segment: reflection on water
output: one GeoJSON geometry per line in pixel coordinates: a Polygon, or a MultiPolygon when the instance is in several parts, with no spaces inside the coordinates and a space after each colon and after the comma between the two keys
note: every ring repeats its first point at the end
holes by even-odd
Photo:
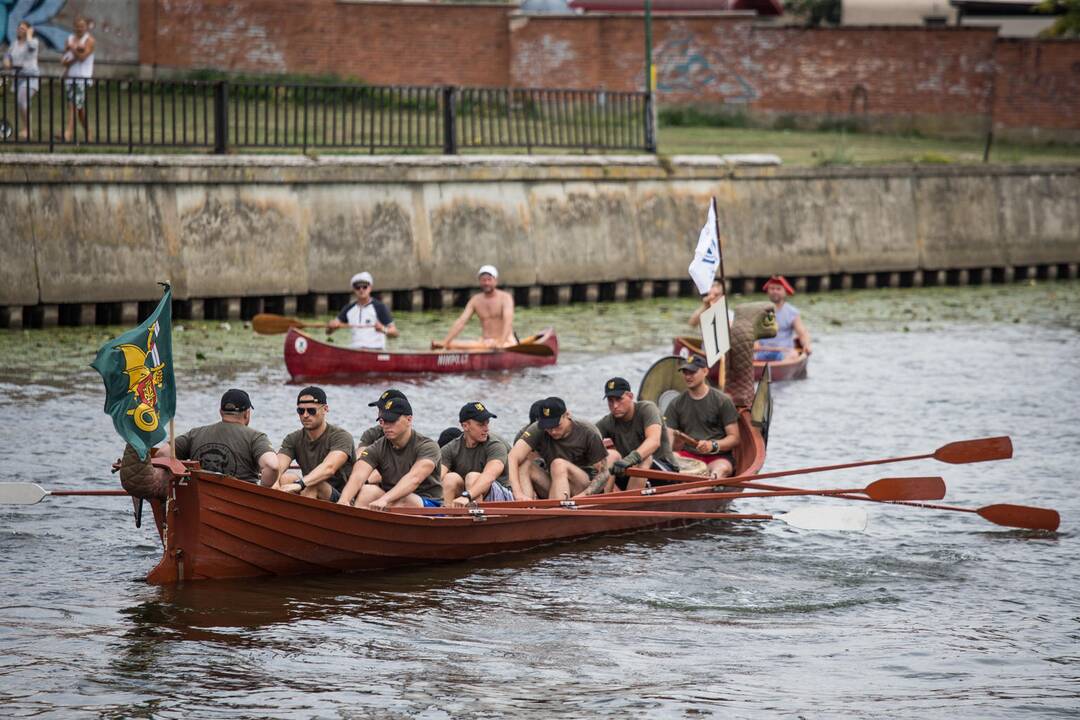
{"type": "MultiPolygon", "coordinates": [[[[1055,534],[1008,531],[968,514],[866,504],[872,521],[866,534],[810,533],[777,524],[716,524],[586,541],[471,562],[382,573],[150,587],[141,579],[161,554],[152,528],[133,529],[129,502],[121,498],[50,497],[42,505],[0,508],[0,571],[5,597],[0,623],[0,700],[6,717],[264,717],[731,716],[1046,717],[1073,713],[1078,704],[1080,555],[1074,527],[1080,508],[1071,480],[1080,438],[1075,389],[1080,381],[1077,283],[1029,287],[842,294],[799,299],[816,338],[809,380],[778,385],[767,467],[772,470],[932,451],[951,440],[1010,433],[1017,457],[1009,462],[952,467],[927,461],[791,479],[790,485],[852,487],[890,476],[943,474],[949,487],[946,502],[974,507],[1004,501],[1053,507],[1062,512],[1063,530],[1055,534]]],[[[614,373],[636,381],[661,352],[690,300],[641,303],[552,311],[566,350],[557,366],[522,373],[396,380],[413,401],[420,430],[433,435],[451,421],[464,400],[483,399],[497,411],[496,433],[516,432],[532,399],[559,391],[578,415],[593,419],[606,412],[599,386],[614,373]]],[[[104,333],[101,328],[29,334],[33,352],[53,348],[44,369],[30,371],[15,334],[0,333],[0,456],[6,480],[38,482],[49,488],[114,487],[106,467],[120,449],[101,407],[99,381],[81,368],[104,333]]],[[[182,428],[211,420],[223,387],[241,386],[253,391],[256,425],[278,441],[296,422],[276,339],[239,339],[239,332],[207,330],[226,359],[196,361],[187,345],[176,424],[182,428]]],[[[373,420],[366,404],[384,388],[383,380],[329,387],[332,420],[357,433],[373,420]]],[[[773,512],[839,500],[790,498],[780,501],[742,500],[738,508],[773,512]]],[[[415,328],[434,327],[442,318],[416,317],[415,328]]],[[[541,325],[543,309],[525,317],[527,326],[541,325]]]]}

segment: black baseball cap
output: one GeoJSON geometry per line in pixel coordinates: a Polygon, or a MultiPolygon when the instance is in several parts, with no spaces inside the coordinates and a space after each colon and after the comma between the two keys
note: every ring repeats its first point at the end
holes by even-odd
{"type": "Polygon", "coordinates": [[[625,379],[621,377],[614,377],[605,382],[605,397],[613,397],[617,398],[621,397],[626,393],[631,391],[630,383],[625,379]]]}
{"type": "Polygon", "coordinates": [[[448,427],[441,432],[437,442],[440,448],[445,446],[462,435],[463,431],[457,427],[448,427]]]}
{"type": "Polygon", "coordinates": [[[529,422],[534,423],[539,420],[541,413],[541,408],[545,400],[536,400],[531,406],[529,412],[529,422]]]}
{"type": "Polygon", "coordinates": [[[679,365],[678,370],[692,370],[696,371],[702,369],[706,369],[708,366],[705,358],[695,354],[686,358],[683,363],[679,365]]]}
{"type": "Polygon", "coordinates": [[[540,428],[546,430],[556,427],[567,410],[564,401],[557,397],[552,396],[541,401],[540,410],[540,415],[538,421],[540,428]]]}
{"type": "Polygon", "coordinates": [[[220,410],[226,412],[243,412],[253,407],[248,394],[243,390],[233,388],[226,391],[221,398],[220,410]]]}
{"type": "Polygon", "coordinates": [[[482,402],[471,402],[464,405],[459,412],[459,422],[463,422],[467,420],[474,420],[482,422],[492,418],[497,418],[496,415],[490,412],[482,402]]]}
{"type": "Polygon", "coordinates": [[[411,416],[413,411],[409,402],[405,397],[393,397],[381,402],[378,408],[378,417],[383,420],[390,422],[394,422],[404,415],[411,416]]]}
{"type": "Polygon", "coordinates": [[[312,402],[320,404],[327,404],[327,397],[325,392],[322,388],[315,386],[308,386],[299,392],[297,399],[297,403],[306,402],[312,402]],[[302,400],[309,395],[311,399],[307,400],[302,400]]]}
{"type": "Polygon", "coordinates": [[[369,403],[368,406],[373,407],[380,405],[385,401],[391,398],[400,398],[405,399],[406,397],[403,392],[397,389],[392,388],[383,392],[377,400],[369,403]]]}

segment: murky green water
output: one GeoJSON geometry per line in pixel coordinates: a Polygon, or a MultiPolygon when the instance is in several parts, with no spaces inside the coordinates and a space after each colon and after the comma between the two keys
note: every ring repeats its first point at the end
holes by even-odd
{"type": "MultiPolygon", "coordinates": [[[[1080,282],[976,288],[835,293],[795,297],[816,339],[808,380],[777,384],[766,471],[928,452],[953,440],[1009,434],[1017,453],[1012,461],[960,466],[924,461],[791,478],[792,487],[860,487],[880,477],[942,475],[949,489],[946,502],[973,508],[1004,501],[1060,510],[1063,528],[1055,534],[1009,530],[972,515],[864,503],[871,521],[865,534],[806,532],[775,524],[717,524],[584,542],[480,561],[400,572],[150,587],[142,579],[162,552],[152,528],[134,529],[126,498],[53,497],[35,506],[0,507],[0,715],[7,717],[120,718],[586,717],[1031,718],[1074,717],[1080,704],[1080,504],[1075,465],[1080,448],[1080,282]]],[[[107,468],[121,448],[102,409],[101,383],[87,364],[112,327],[0,333],[0,479],[60,488],[116,488],[107,468]]],[[[497,412],[496,433],[517,430],[534,398],[559,392],[577,415],[595,419],[605,411],[601,383],[615,373],[636,382],[683,328],[693,300],[521,310],[521,329],[556,324],[564,350],[557,365],[510,374],[426,377],[394,381],[410,395],[420,431],[431,434],[450,423],[463,401],[481,398],[497,412]]],[[[211,421],[224,388],[245,386],[256,403],[254,423],[276,442],[297,424],[278,337],[258,337],[238,324],[188,323],[175,335],[179,429],[211,421]]],[[[357,433],[372,422],[368,406],[386,381],[330,386],[331,420],[357,433]]],[[[410,348],[441,334],[454,313],[399,314],[410,348]]],[[[739,500],[737,509],[778,512],[839,499],[739,500]]]]}

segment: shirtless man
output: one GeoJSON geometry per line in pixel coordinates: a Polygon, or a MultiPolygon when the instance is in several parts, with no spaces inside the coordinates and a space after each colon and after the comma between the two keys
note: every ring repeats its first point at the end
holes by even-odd
{"type": "Polygon", "coordinates": [[[483,265],[478,272],[478,278],[482,292],[473,296],[442,342],[433,343],[433,347],[441,347],[447,349],[469,349],[478,345],[485,347],[507,347],[517,344],[513,329],[514,297],[508,292],[497,289],[498,271],[493,265],[483,265]],[[480,343],[454,342],[474,313],[480,319],[482,338],[480,343]]]}

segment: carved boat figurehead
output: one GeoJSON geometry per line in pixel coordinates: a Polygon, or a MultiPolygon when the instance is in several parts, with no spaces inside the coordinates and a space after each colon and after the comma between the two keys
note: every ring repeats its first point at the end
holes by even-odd
{"type": "Polygon", "coordinates": [[[168,496],[169,482],[173,474],[168,468],[154,464],[150,458],[143,460],[129,443],[125,448],[119,469],[120,481],[123,488],[133,497],[147,499],[157,498],[164,499],[168,496]]]}
{"type": "Polygon", "coordinates": [[[737,407],[747,407],[752,404],[755,390],[753,360],[753,345],[756,340],[775,337],[778,330],[774,306],[769,302],[755,302],[734,306],[734,318],[730,332],[730,346],[724,391],[731,397],[737,407]]]}

